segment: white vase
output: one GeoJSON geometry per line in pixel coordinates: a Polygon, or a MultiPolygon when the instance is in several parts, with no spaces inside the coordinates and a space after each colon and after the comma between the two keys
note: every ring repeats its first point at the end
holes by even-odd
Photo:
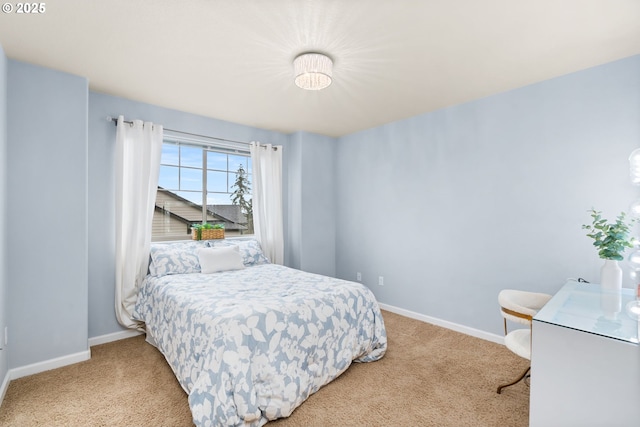
{"type": "Polygon", "coordinates": [[[614,260],[609,260],[607,259],[601,269],[600,283],[603,289],[614,291],[620,291],[622,287],[622,271],[618,264],[618,261],[614,260]]]}

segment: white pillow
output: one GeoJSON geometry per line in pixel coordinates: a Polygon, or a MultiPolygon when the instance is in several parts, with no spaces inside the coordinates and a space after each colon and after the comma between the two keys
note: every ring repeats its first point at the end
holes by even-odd
{"type": "Polygon", "coordinates": [[[239,252],[239,246],[233,246],[206,248],[202,248],[198,250],[198,257],[201,268],[201,272],[205,274],[232,270],[236,270],[245,268],[242,256],[239,252]]]}

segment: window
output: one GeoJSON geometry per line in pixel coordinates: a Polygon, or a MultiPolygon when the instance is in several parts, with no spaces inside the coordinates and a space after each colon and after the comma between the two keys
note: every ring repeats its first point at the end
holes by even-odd
{"type": "Polygon", "coordinates": [[[163,145],[159,180],[153,221],[152,240],[158,241],[191,239],[191,224],[198,223],[224,224],[225,228],[225,236],[235,236],[253,234],[253,228],[251,196],[251,159],[248,151],[243,151],[221,147],[197,145],[165,138],[163,145]]]}

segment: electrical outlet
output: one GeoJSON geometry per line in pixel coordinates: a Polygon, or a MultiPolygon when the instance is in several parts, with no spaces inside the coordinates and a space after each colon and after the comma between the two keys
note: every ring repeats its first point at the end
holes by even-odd
{"type": "Polygon", "coordinates": [[[378,281],[378,285],[380,286],[384,286],[384,280],[383,276],[379,276],[378,281]]]}
{"type": "Polygon", "coordinates": [[[361,272],[357,272],[356,275],[356,280],[358,281],[362,281],[362,277],[361,272]]]}

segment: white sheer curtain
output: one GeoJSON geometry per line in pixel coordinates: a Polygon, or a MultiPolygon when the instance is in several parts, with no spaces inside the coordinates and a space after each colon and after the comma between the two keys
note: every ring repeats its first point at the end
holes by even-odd
{"type": "Polygon", "coordinates": [[[138,328],[142,324],[132,319],[132,315],[138,287],[146,275],[150,247],[152,222],[158,181],[163,137],[163,126],[138,120],[130,124],[124,122],[124,117],[120,116],[117,123],[116,144],[116,275],[115,306],[116,316],[120,324],[129,328],[138,328]]]}
{"type": "Polygon", "coordinates": [[[253,185],[253,197],[252,201],[254,226],[256,236],[262,247],[263,251],[272,263],[283,265],[284,260],[283,214],[282,199],[282,146],[262,145],[256,142],[252,142],[250,148],[252,163],[253,185]]]}

